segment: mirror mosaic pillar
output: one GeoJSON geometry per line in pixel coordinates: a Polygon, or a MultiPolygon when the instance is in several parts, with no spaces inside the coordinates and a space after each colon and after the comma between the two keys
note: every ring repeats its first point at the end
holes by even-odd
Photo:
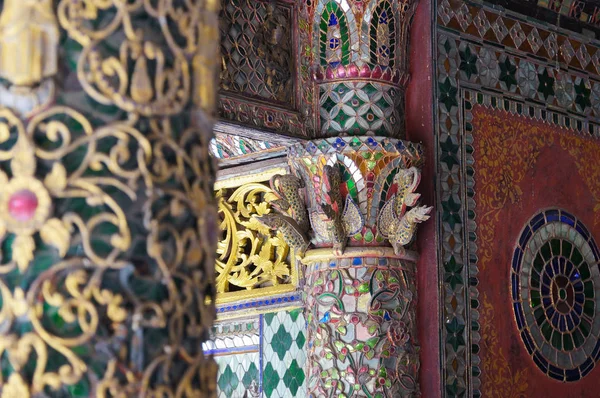
{"type": "Polygon", "coordinates": [[[299,194],[306,209],[292,209],[283,215],[300,221],[292,229],[298,239],[288,238],[290,245],[296,245],[304,270],[305,311],[308,325],[308,390],[311,397],[406,397],[419,395],[419,344],[416,338],[416,263],[418,256],[412,249],[418,225],[429,218],[431,207],[422,205],[417,191],[423,159],[421,145],[405,141],[404,106],[406,85],[409,79],[407,50],[410,25],[417,2],[413,0],[365,1],[308,1],[301,12],[300,37],[304,44],[300,58],[300,75],[306,87],[304,98],[314,107],[306,107],[307,118],[316,115],[310,141],[293,145],[288,152],[288,160],[293,173],[301,181],[299,194]],[[310,229],[303,228],[305,217],[310,223],[310,229]]]}

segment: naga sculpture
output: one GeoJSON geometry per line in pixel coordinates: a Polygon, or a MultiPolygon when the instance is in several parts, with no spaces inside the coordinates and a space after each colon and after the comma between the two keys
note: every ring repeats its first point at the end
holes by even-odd
{"type": "Polygon", "coordinates": [[[410,167],[412,168],[399,170],[395,177],[395,181],[397,185],[397,191],[384,205],[378,217],[378,230],[381,235],[390,241],[396,254],[399,254],[403,251],[403,247],[411,242],[415,234],[418,224],[429,219],[432,207],[422,206],[415,207],[421,195],[415,192],[421,178],[419,170],[414,167],[410,167]],[[413,207],[412,209],[407,212],[407,207],[413,207]]]}
{"type": "Polygon", "coordinates": [[[293,175],[278,175],[272,177],[270,181],[271,188],[278,198],[270,203],[278,213],[266,214],[255,218],[261,223],[270,228],[281,232],[286,243],[293,248],[297,256],[302,256],[308,247],[310,242],[307,237],[307,233],[310,227],[306,208],[303,200],[300,194],[299,190],[305,187],[303,180],[293,175]]]}
{"type": "Polygon", "coordinates": [[[271,202],[271,205],[278,211],[283,214],[291,210],[291,215],[298,225],[302,233],[306,233],[310,227],[307,210],[303,200],[298,191],[305,187],[303,180],[293,175],[278,175],[273,176],[270,180],[270,185],[278,199],[271,202]]]}
{"type": "Polygon", "coordinates": [[[329,241],[333,244],[333,250],[336,255],[341,255],[345,250],[347,238],[355,234],[362,229],[364,225],[364,221],[359,208],[348,194],[342,207],[343,200],[340,193],[341,177],[339,168],[328,165],[323,168],[323,176],[321,190],[321,198],[320,211],[311,211],[310,218],[313,229],[319,236],[329,241]]]}

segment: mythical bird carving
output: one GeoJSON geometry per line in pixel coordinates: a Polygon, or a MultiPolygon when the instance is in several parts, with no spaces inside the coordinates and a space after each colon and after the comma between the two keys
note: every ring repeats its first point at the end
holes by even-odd
{"type": "Polygon", "coordinates": [[[415,207],[421,195],[414,192],[419,184],[421,176],[419,170],[414,167],[407,169],[402,169],[396,174],[395,181],[397,184],[397,193],[392,196],[384,205],[378,216],[378,221],[377,225],[379,233],[391,243],[397,256],[403,251],[403,247],[412,241],[416,231],[418,224],[429,219],[432,207],[422,206],[415,207]],[[412,207],[407,213],[407,207],[412,207]]]}
{"type": "Polygon", "coordinates": [[[325,240],[330,241],[333,245],[334,253],[339,256],[344,252],[348,237],[353,235],[360,231],[364,225],[364,219],[357,204],[353,200],[350,195],[347,195],[344,204],[340,193],[341,177],[339,168],[327,165],[324,166],[321,190],[321,198],[322,202],[319,206],[321,210],[311,211],[310,216],[311,224],[315,233],[325,240]]]}
{"type": "Polygon", "coordinates": [[[307,210],[302,197],[300,194],[300,190],[305,187],[303,180],[293,175],[282,175],[276,174],[270,180],[271,189],[278,198],[270,203],[277,212],[277,213],[266,214],[256,218],[264,225],[274,230],[281,232],[286,243],[295,250],[296,255],[302,256],[310,244],[307,237],[307,233],[310,227],[307,210]]]}

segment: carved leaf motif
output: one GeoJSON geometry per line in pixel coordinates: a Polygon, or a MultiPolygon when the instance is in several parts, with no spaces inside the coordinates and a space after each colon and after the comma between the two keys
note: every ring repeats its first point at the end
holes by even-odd
{"type": "Polygon", "coordinates": [[[47,221],[40,231],[40,236],[44,242],[57,248],[60,256],[64,257],[68,251],[70,239],[70,233],[68,229],[61,220],[54,218],[47,221]]]}
{"type": "Polygon", "coordinates": [[[364,220],[361,213],[359,208],[349,195],[346,197],[345,210],[344,208],[343,219],[344,225],[347,236],[352,236],[357,233],[363,228],[364,224],[364,220]]]}
{"type": "Polygon", "coordinates": [[[329,240],[329,233],[328,222],[323,219],[325,216],[324,214],[314,211],[312,211],[309,216],[312,228],[316,235],[323,240],[329,240]]]}
{"type": "Polygon", "coordinates": [[[384,238],[388,238],[392,231],[392,226],[396,217],[394,210],[394,205],[396,198],[395,193],[384,205],[379,214],[377,223],[377,227],[378,231],[384,238]]]}
{"type": "Polygon", "coordinates": [[[20,137],[15,147],[15,152],[14,157],[11,162],[11,166],[13,177],[28,176],[32,176],[35,171],[36,163],[33,150],[25,138],[20,137]]]}
{"type": "Polygon", "coordinates": [[[50,191],[54,193],[59,192],[65,189],[67,184],[66,174],[66,170],[63,165],[59,163],[55,163],[52,168],[51,172],[48,174],[44,180],[44,184],[50,191]]]}
{"type": "Polygon", "coordinates": [[[147,69],[146,62],[146,58],[142,55],[136,62],[132,79],[131,92],[132,98],[137,102],[144,104],[148,103],[153,97],[153,92],[150,80],[147,69]]]}
{"type": "Polygon", "coordinates": [[[30,262],[33,260],[34,256],[35,243],[33,238],[28,235],[17,235],[13,243],[13,258],[16,262],[18,267],[21,272],[24,272],[27,268],[30,262]]]}

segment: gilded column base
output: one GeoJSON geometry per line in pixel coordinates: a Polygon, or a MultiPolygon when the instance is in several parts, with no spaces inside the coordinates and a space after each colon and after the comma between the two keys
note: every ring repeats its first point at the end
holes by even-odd
{"type": "Polygon", "coordinates": [[[308,330],[309,393],[311,397],[409,397],[418,396],[419,347],[416,337],[416,290],[415,267],[417,255],[409,250],[397,256],[390,247],[348,248],[341,256],[334,256],[331,249],[308,250],[304,258],[306,281],[305,289],[308,330]]]}

